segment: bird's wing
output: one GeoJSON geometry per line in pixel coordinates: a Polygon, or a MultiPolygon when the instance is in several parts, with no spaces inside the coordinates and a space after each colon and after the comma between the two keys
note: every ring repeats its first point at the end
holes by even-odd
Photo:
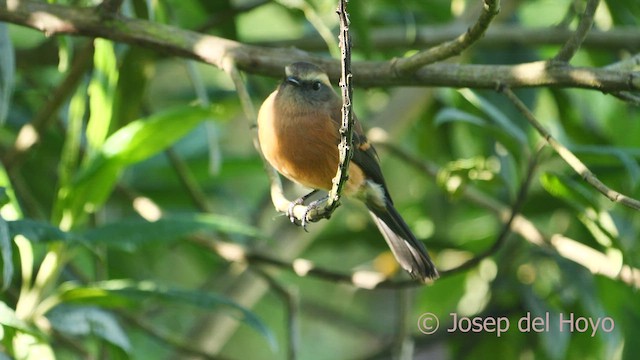
{"type": "MultiPolygon", "coordinates": [[[[352,160],[352,162],[358,165],[368,179],[382,186],[386,197],[391,201],[383,175],[380,167],[377,153],[375,149],[365,136],[361,125],[354,113],[353,115],[354,121],[354,130],[353,134],[354,150],[352,160]]],[[[338,124],[338,130],[342,122],[340,107],[332,115],[332,120],[338,124]]]]}

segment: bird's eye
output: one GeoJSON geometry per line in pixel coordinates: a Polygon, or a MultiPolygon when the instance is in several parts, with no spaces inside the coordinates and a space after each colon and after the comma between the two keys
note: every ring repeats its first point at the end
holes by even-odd
{"type": "Polygon", "coordinates": [[[322,86],[322,83],[318,81],[317,81],[312,84],[312,89],[316,91],[320,90],[322,86]]]}

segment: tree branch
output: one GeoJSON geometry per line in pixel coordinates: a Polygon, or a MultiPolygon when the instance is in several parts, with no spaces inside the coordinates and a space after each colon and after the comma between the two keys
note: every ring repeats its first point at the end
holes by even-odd
{"type": "MultiPolygon", "coordinates": [[[[218,37],[205,35],[143,20],[128,18],[115,14],[107,19],[102,18],[91,8],[77,8],[24,0],[9,9],[6,0],[0,0],[0,20],[37,29],[49,36],[63,34],[104,38],[119,42],[151,48],[170,54],[193,59],[210,64],[222,69],[227,58],[231,58],[239,70],[274,77],[282,76],[282,69],[293,61],[307,61],[315,63],[327,70],[332,81],[338,81],[341,72],[339,62],[295,49],[271,48],[247,45],[218,37]]],[[[606,92],[627,91],[638,91],[640,87],[639,72],[565,66],[550,66],[544,62],[535,62],[516,65],[480,65],[432,64],[421,68],[414,73],[400,75],[395,72],[391,61],[366,61],[353,63],[353,76],[361,87],[382,86],[435,86],[485,88],[495,88],[496,81],[511,88],[528,87],[578,87],[606,92]]]]}
{"type": "Polygon", "coordinates": [[[394,69],[400,73],[412,72],[423,66],[443,60],[459,54],[480,39],[488,28],[491,22],[499,12],[500,8],[500,0],[484,0],[481,13],[475,24],[464,33],[453,40],[441,44],[433,48],[422,51],[408,58],[398,59],[393,65],[394,69]]]}
{"type": "Polygon", "coordinates": [[[514,94],[512,90],[507,87],[500,86],[498,90],[504,94],[515,106],[523,115],[526,119],[568,165],[588,183],[605,196],[612,201],[619,203],[636,210],[640,210],[640,201],[629,197],[611,189],[600,181],[588,168],[583,162],[568,149],[556,140],[538,121],[533,114],[521,100],[514,94]]]}
{"type": "MultiPolygon", "coordinates": [[[[404,49],[415,47],[429,47],[453,40],[468,27],[457,24],[449,24],[447,25],[429,25],[417,27],[413,36],[408,36],[408,29],[403,26],[394,26],[372,29],[370,35],[371,46],[377,50],[404,49]]],[[[490,48],[505,47],[532,47],[546,45],[562,45],[573,36],[574,31],[562,27],[539,28],[526,28],[516,25],[494,23],[475,44],[476,47],[490,48]]],[[[640,33],[635,28],[627,27],[615,27],[606,31],[593,30],[589,31],[581,47],[589,47],[595,49],[616,50],[625,49],[633,52],[640,49],[640,33]]],[[[266,47],[297,48],[307,51],[322,51],[326,49],[326,44],[318,35],[311,35],[300,38],[259,42],[251,44],[266,47]]],[[[353,40],[356,45],[360,42],[357,34],[353,34],[353,40]]]]}
{"type": "Polygon", "coordinates": [[[599,3],[599,0],[588,0],[587,5],[576,30],[563,46],[552,61],[557,62],[568,62],[575,54],[579,49],[581,45],[584,41],[593,24],[594,19],[594,15],[599,3]]]}
{"type": "Polygon", "coordinates": [[[123,1],[125,0],[103,0],[97,7],[96,9],[105,16],[110,16],[117,12],[122,5],[123,1]]]}

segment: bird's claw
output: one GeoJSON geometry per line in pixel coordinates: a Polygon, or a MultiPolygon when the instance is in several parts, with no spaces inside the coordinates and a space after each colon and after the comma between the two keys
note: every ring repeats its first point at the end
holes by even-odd
{"type": "Polygon", "coordinates": [[[301,220],[297,219],[294,213],[294,208],[299,205],[304,205],[304,202],[310,197],[318,191],[314,189],[314,191],[295,200],[290,203],[288,208],[286,214],[291,222],[296,225],[301,226],[305,232],[308,232],[307,226],[309,223],[309,213],[317,208],[320,203],[325,200],[324,198],[314,201],[307,205],[301,220]]]}
{"type": "Polygon", "coordinates": [[[326,197],[314,201],[312,202],[308,205],[307,206],[302,218],[301,225],[306,232],[308,232],[307,227],[307,226],[309,222],[309,213],[312,211],[317,209],[319,205],[320,204],[326,200],[326,197]]]}
{"type": "MultiPolygon", "coordinates": [[[[292,223],[296,225],[300,225],[298,220],[295,216],[294,211],[295,206],[301,205],[304,203],[304,199],[301,197],[290,203],[286,213],[287,216],[292,223]]],[[[306,212],[305,215],[306,217],[306,212]]]]}

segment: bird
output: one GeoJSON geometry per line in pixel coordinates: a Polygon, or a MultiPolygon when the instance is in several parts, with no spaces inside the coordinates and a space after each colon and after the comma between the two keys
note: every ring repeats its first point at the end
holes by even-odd
{"type": "MultiPolygon", "coordinates": [[[[320,190],[329,191],[338,167],[342,101],[333,88],[325,70],[315,64],[307,62],[295,62],[285,67],[285,76],[277,88],[264,101],[259,110],[257,123],[260,149],[267,162],[286,178],[316,192],[320,190]]],[[[348,178],[342,194],[363,202],[399,264],[413,278],[423,282],[437,278],[439,274],[423,243],[417,239],[394,206],[382,173],[376,151],[364,134],[362,127],[354,114],[353,153],[349,168],[348,178]]],[[[305,196],[293,203],[299,203],[304,200],[305,196]]]]}

